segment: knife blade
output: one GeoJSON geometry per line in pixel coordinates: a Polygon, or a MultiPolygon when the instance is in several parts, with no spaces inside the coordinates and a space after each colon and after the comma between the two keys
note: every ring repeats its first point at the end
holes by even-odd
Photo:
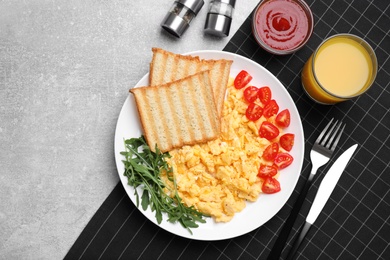
{"type": "Polygon", "coordinates": [[[321,212],[333,191],[338,181],[357,148],[357,143],[346,150],[333,164],[321,182],[318,190],[309,212],[306,218],[305,223],[301,229],[299,237],[294,244],[293,248],[290,250],[287,260],[292,259],[299,246],[303,240],[306,234],[321,212]]]}

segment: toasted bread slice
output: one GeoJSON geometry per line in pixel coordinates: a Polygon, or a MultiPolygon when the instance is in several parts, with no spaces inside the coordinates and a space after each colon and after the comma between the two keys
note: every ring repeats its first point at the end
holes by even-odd
{"type": "Polygon", "coordinates": [[[134,96],[141,122],[147,142],[152,151],[155,151],[155,144],[163,153],[186,145],[193,145],[199,143],[203,143],[217,138],[220,133],[220,121],[215,103],[208,70],[201,72],[170,83],[153,86],[148,86],[129,89],[134,96]]]}
{"type": "Polygon", "coordinates": [[[204,70],[210,70],[210,78],[214,96],[219,116],[221,116],[225,97],[226,88],[228,83],[231,65],[233,61],[224,59],[216,60],[212,60],[200,59],[199,57],[195,56],[177,54],[158,48],[152,48],[153,56],[150,66],[150,73],[149,75],[150,85],[156,85],[171,82],[204,70]]]}
{"type": "Polygon", "coordinates": [[[202,65],[199,70],[203,70],[207,69],[210,70],[210,79],[213,90],[215,100],[219,116],[222,117],[222,109],[223,111],[225,97],[230,73],[230,68],[233,61],[229,60],[222,59],[220,60],[201,60],[202,65]]]}
{"type": "Polygon", "coordinates": [[[201,71],[199,68],[200,58],[196,56],[189,56],[177,54],[164,50],[160,48],[152,48],[153,55],[152,60],[150,64],[150,68],[149,81],[151,86],[158,85],[178,80],[187,76],[189,76],[201,71]]]}

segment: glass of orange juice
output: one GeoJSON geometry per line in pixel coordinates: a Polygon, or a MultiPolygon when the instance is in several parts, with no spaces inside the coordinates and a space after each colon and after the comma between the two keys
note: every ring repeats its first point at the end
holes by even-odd
{"type": "Polygon", "coordinates": [[[375,79],[378,65],[376,56],[374,51],[370,45],[360,37],[350,34],[337,34],[324,40],[311,56],[303,67],[301,80],[303,88],[310,98],[319,103],[324,104],[333,104],[347,100],[360,95],[367,91],[372,85],[375,79]]]}

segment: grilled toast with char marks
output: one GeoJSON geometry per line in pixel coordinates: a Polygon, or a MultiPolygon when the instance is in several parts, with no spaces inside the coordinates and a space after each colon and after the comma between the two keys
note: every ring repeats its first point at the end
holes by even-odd
{"type": "Polygon", "coordinates": [[[133,88],[129,90],[134,96],[147,143],[152,151],[155,151],[156,144],[160,151],[165,152],[187,145],[192,145],[205,142],[216,139],[220,133],[220,119],[214,98],[213,90],[208,70],[205,70],[169,83],[133,88]]]}
{"type": "Polygon", "coordinates": [[[224,59],[212,60],[214,59],[201,59],[197,56],[194,56],[177,54],[158,48],[152,48],[153,56],[150,65],[149,81],[152,86],[166,83],[206,70],[210,70],[210,79],[219,116],[221,117],[224,104],[226,89],[228,83],[230,72],[230,68],[233,61],[224,59]]]}

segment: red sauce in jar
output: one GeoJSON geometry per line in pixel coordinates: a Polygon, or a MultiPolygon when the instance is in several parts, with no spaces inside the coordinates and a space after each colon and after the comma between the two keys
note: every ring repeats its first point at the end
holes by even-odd
{"type": "Polygon", "coordinates": [[[262,41],[272,49],[281,50],[289,50],[294,49],[300,45],[305,39],[308,33],[309,25],[308,18],[303,8],[297,3],[291,0],[272,0],[264,3],[257,11],[255,17],[255,29],[258,36],[262,41]]]}

